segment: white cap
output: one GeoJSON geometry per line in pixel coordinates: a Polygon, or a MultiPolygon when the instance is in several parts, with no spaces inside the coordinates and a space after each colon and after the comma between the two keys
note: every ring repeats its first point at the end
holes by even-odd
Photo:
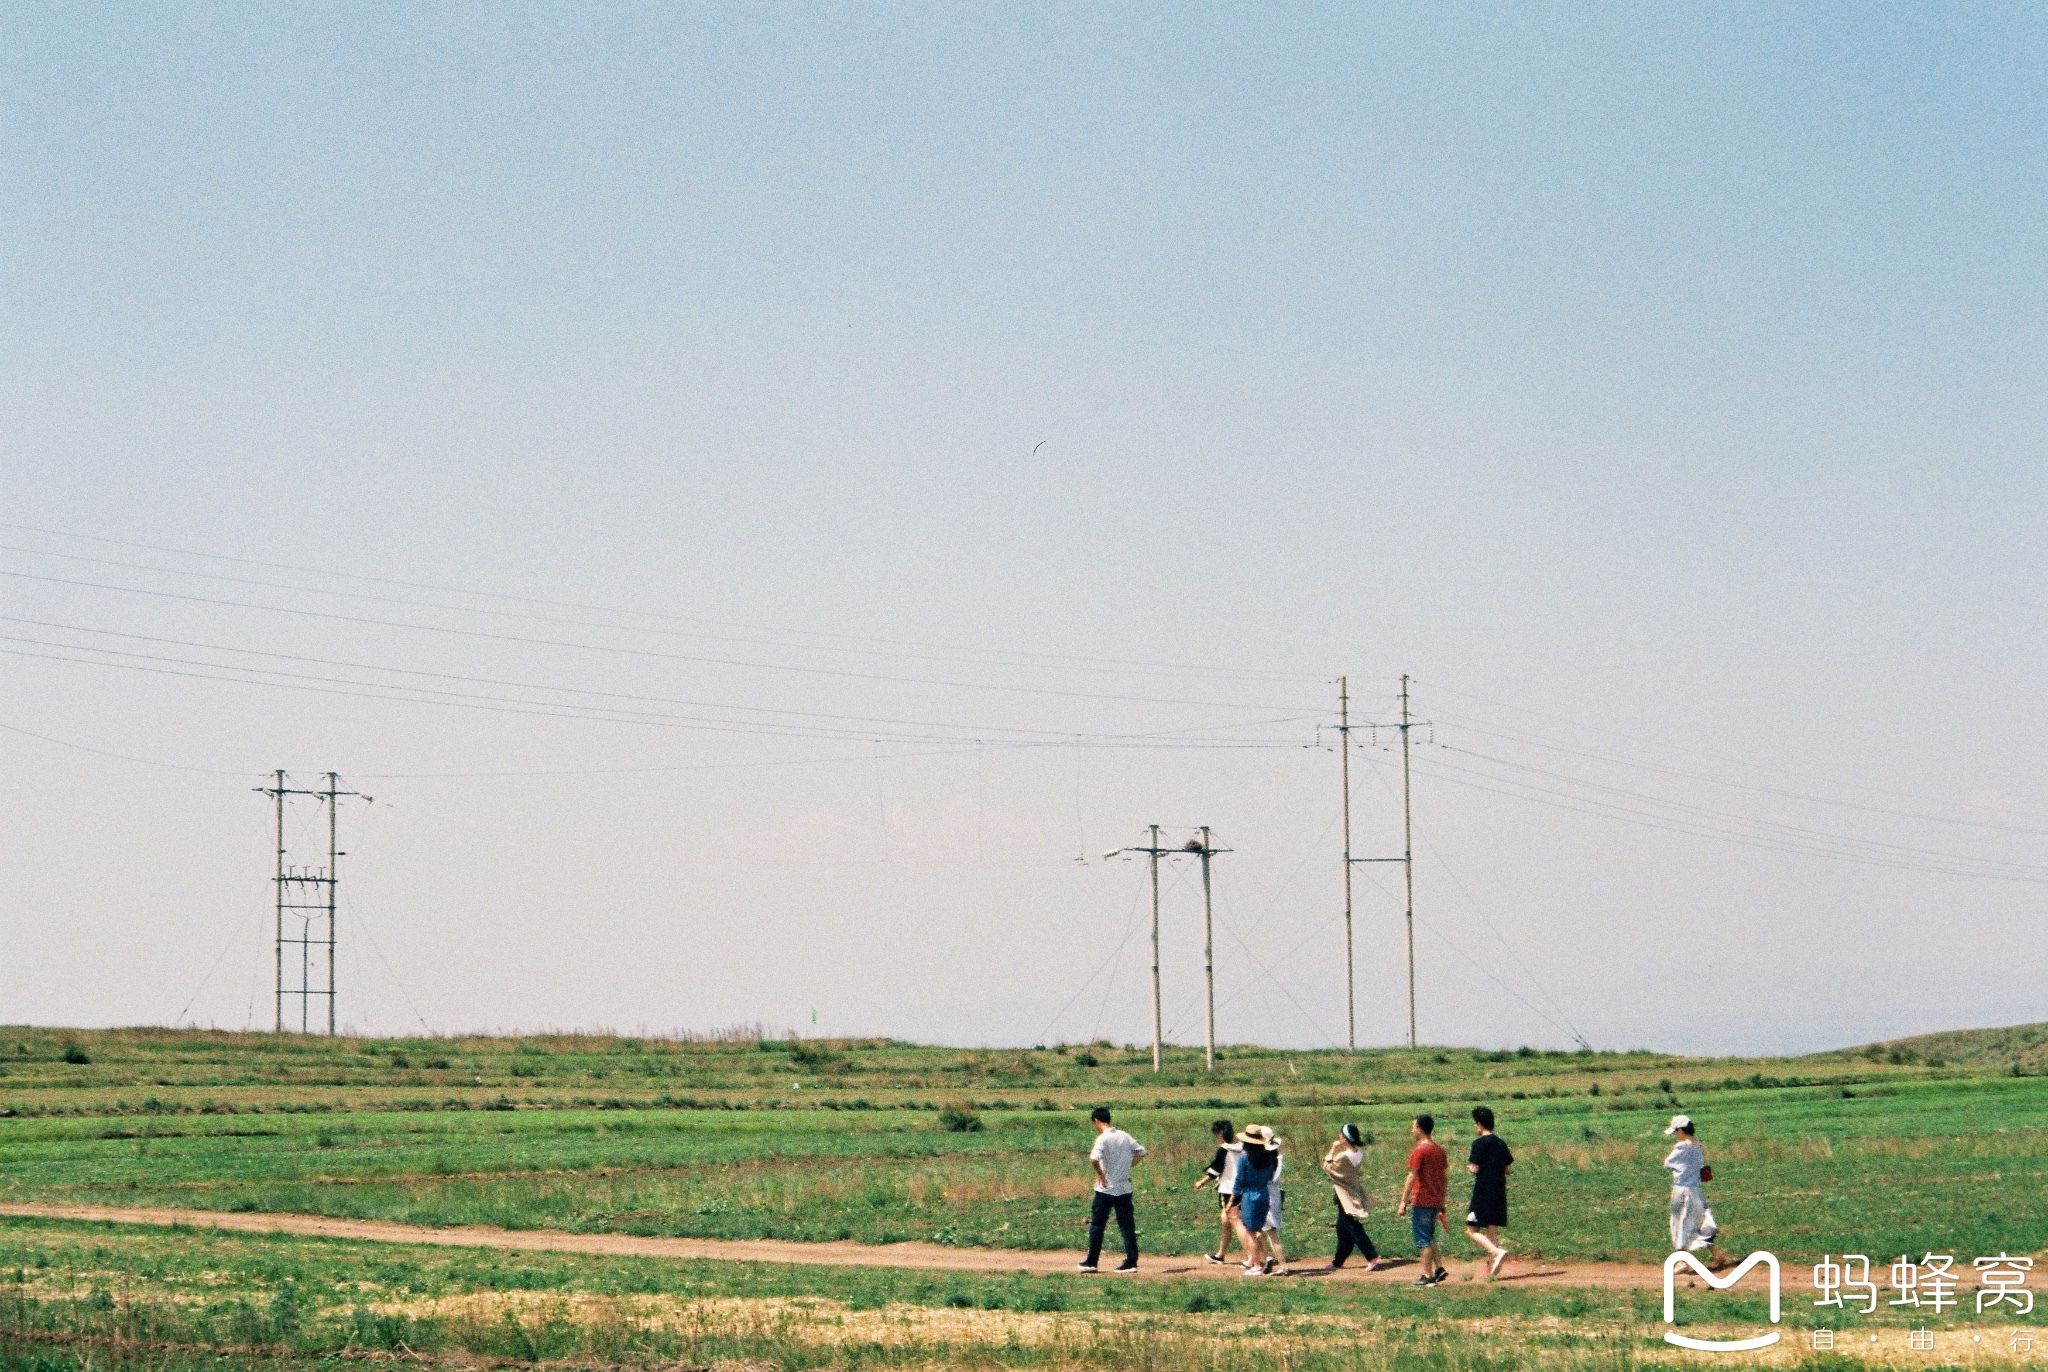
{"type": "Polygon", "coordinates": [[[1669,1124],[1663,1132],[1667,1136],[1672,1135],[1681,1130],[1689,1130],[1693,1129],[1693,1123],[1689,1116],[1682,1114],[1677,1114],[1672,1117],[1669,1124]]]}

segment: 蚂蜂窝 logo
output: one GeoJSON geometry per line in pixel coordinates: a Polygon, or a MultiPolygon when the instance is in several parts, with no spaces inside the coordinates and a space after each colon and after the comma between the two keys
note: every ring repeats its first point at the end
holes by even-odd
{"type": "MultiPolygon", "coordinates": [[[[1730,1288],[1755,1267],[1763,1265],[1769,1274],[1769,1321],[1774,1325],[1780,1321],[1780,1268],[1775,1255],[1766,1251],[1752,1252],[1724,1277],[1717,1276],[1689,1252],[1675,1251],[1663,1263],[1663,1318],[1667,1326],[1675,1324],[1675,1274],[1681,1265],[1688,1266],[1714,1290],[1730,1288]]],[[[1694,1338],[1667,1328],[1663,1339],[1673,1345],[1698,1351],[1727,1352],[1756,1350],[1774,1344],[1782,1337],[1777,1330],[1748,1338],[1732,1340],[1711,1340],[1694,1338]]]]}

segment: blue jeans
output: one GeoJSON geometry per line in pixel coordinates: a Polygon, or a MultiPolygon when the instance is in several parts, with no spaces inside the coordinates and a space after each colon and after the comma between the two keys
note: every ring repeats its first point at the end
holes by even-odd
{"type": "Polygon", "coordinates": [[[1411,1232],[1417,1251],[1428,1248],[1435,1240],[1435,1232],[1441,1218],[1441,1208],[1412,1207],[1410,1211],[1411,1232]]]}

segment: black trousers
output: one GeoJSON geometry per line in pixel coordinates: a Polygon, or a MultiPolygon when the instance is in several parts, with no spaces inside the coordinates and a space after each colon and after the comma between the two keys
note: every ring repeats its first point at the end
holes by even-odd
{"type": "Polygon", "coordinates": [[[1377,1259],[1378,1253],[1361,1220],[1343,1211],[1340,1206],[1336,1222],[1337,1244],[1332,1266],[1341,1266],[1355,1250],[1368,1261],[1377,1259]]]}
{"type": "Polygon", "coordinates": [[[1103,1244],[1108,1218],[1114,1213],[1123,1244],[1126,1265],[1136,1265],[1138,1252],[1132,1195],[1112,1196],[1097,1190],[1093,1195],[1089,1232],[1089,1243],[1086,1260],[1091,1266],[1098,1262],[1103,1244]]]}

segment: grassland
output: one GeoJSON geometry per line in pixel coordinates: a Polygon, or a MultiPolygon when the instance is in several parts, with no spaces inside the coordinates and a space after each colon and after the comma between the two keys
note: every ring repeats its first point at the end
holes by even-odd
{"type": "MultiPolygon", "coordinates": [[[[1438,1050],[1331,1053],[1227,1052],[1214,1077],[1181,1052],[1155,1077],[1147,1053],[1101,1044],[985,1053],[878,1042],[664,1041],[575,1036],[365,1041],[147,1031],[85,1033],[0,1028],[0,1200],[298,1212],[426,1223],[733,1238],[900,1240],[1015,1248],[1074,1248],[1086,1199],[1084,1106],[1106,1102],[1155,1152],[1141,1170],[1140,1217],[1148,1252],[1196,1254],[1214,1237],[1212,1204],[1187,1190],[1206,1158],[1208,1118],[1265,1119],[1294,1141],[1302,1174],[1342,1120],[1367,1131],[1369,1178],[1388,1212],[1414,1112],[1434,1110],[1455,1155],[1471,1104],[1493,1104],[1517,1156],[1511,1235],[1524,1253],[1656,1262],[1665,1252],[1660,1124],[1676,1108],[1696,1115],[1716,1167],[1715,1206],[1732,1244],[1810,1263],[1820,1253],[2034,1253],[2048,1234],[2048,1082],[1999,1046],[1902,1044],[1794,1060],[1702,1060],[1655,1055],[1438,1050]]],[[[599,1363],[1300,1367],[1377,1365],[1619,1367],[1662,1365],[1642,1293],[1462,1288],[1425,1294],[1349,1283],[1098,1282],[529,1254],[451,1253],[315,1239],[140,1231],[19,1220],[0,1222],[0,1358],[9,1366],[197,1365],[208,1358],[270,1364],[422,1355],[599,1363]]],[[[1295,1252],[1327,1256],[1328,1195],[1298,1173],[1288,1219],[1295,1252]]],[[[1390,1212],[1373,1229],[1389,1249],[1399,1234],[1390,1212]]]]}

